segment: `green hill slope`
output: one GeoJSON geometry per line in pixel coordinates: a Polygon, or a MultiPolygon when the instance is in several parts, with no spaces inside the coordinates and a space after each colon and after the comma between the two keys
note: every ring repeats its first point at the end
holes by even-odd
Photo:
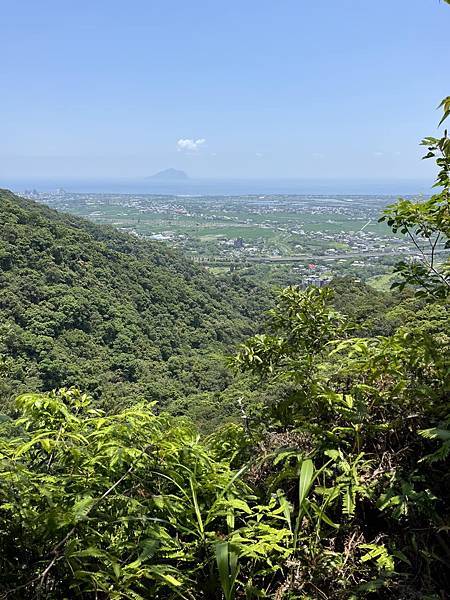
{"type": "Polygon", "coordinates": [[[223,389],[227,384],[227,373],[218,361],[211,360],[211,353],[221,352],[250,333],[252,321],[262,308],[260,291],[250,283],[216,279],[184,259],[181,255],[155,243],[146,242],[105,227],[101,227],[18,197],[6,190],[0,190],[0,394],[3,400],[24,390],[44,390],[76,384],[99,399],[107,395],[108,399],[121,404],[136,398],[158,399],[164,403],[178,396],[202,391],[223,389]]]}

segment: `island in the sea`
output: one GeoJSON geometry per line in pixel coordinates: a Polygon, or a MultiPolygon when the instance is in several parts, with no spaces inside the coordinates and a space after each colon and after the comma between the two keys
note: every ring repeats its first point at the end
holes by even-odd
{"type": "Polygon", "coordinates": [[[163,181],[177,181],[186,180],[190,178],[184,171],[171,168],[169,168],[158,172],[153,175],[146,177],[146,179],[156,180],[163,181]]]}

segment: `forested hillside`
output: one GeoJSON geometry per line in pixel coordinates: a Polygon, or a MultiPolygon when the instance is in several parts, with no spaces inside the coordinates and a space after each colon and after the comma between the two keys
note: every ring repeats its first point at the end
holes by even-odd
{"type": "MultiPolygon", "coordinates": [[[[247,378],[235,379],[223,360],[247,334],[254,333],[273,297],[267,288],[234,274],[222,279],[212,276],[160,243],[141,241],[133,237],[48,208],[4,191],[0,191],[0,313],[0,378],[1,406],[8,411],[8,401],[22,391],[44,391],[76,385],[93,396],[97,405],[109,410],[131,404],[137,400],[158,401],[158,409],[166,408],[175,414],[190,415],[202,429],[209,431],[225,420],[240,420],[239,401],[255,406],[256,397],[266,393],[272,398],[273,390],[257,390],[247,378]]],[[[368,335],[390,333],[421,310],[424,304],[405,292],[399,295],[377,292],[363,284],[344,279],[332,282],[335,306],[355,324],[355,330],[368,335]]]]}
{"type": "MultiPolygon", "coordinates": [[[[450,588],[450,468],[450,308],[450,142],[445,131],[442,139],[426,138],[427,157],[437,159],[437,193],[425,201],[400,200],[379,215],[391,228],[413,239],[420,256],[396,265],[395,294],[383,294],[347,279],[324,288],[285,287],[264,320],[255,318],[268,295],[243,279],[217,280],[161,247],[61,214],[1,192],[1,369],[4,400],[29,388],[0,419],[0,597],[5,599],[222,600],[335,600],[445,600],[450,588]],[[225,351],[251,330],[252,334],[227,362],[232,371],[210,365],[213,353],[225,351]],[[201,423],[210,420],[209,435],[201,435],[189,415],[201,423]]],[[[444,119],[450,115],[450,96],[443,101],[444,119]]]]}
{"type": "Polygon", "coordinates": [[[223,389],[229,380],[220,360],[213,357],[213,353],[223,353],[252,330],[252,323],[267,301],[253,284],[213,278],[181,256],[156,243],[144,242],[110,228],[98,227],[86,221],[51,210],[4,190],[0,192],[0,390],[2,402],[23,390],[46,390],[75,384],[99,399],[108,397],[109,409],[115,404],[150,398],[164,402],[199,391],[223,389]]]}
{"type": "Polygon", "coordinates": [[[450,94],[439,101],[448,77],[450,0],[313,2],[22,2],[2,2],[0,213],[0,600],[450,600],[450,136],[450,94]],[[411,143],[435,106],[435,125],[421,142],[423,163],[414,164],[411,143]],[[171,163],[175,168],[144,177],[171,163]],[[5,188],[23,189],[24,199],[5,188]]]}

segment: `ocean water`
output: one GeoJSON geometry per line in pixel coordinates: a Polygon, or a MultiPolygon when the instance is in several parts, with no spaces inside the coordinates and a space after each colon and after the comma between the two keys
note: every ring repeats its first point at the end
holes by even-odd
{"type": "Polygon", "coordinates": [[[187,196],[220,195],[261,195],[265,194],[304,195],[340,194],[357,195],[406,195],[431,194],[431,182],[414,180],[391,180],[381,181],[336,179],[336,180],[291,179],[249,180],[191,179],[184,181],[160,181],[141,178],[92,179],[48,178],[30,177],[17,179],[0,177],[0,187],[10,189],[17,193],[34,189],[40,192],[50,192],[60,189],[74,193],[78,192],[83,193],[160,194],[187,196]]]}

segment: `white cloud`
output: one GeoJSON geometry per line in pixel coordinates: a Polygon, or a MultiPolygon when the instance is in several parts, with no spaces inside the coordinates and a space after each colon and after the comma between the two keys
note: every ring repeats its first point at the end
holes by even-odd
{"type": "Polygon", "coordinates": [[[377,151],[372,154],[376,157],[380,157],[384,156],[384,153],[379,151],[377,151]]]}
{"type": "Polygon", "coordinates": [[[197,151],[200,146],[206,142],[206,139],[202,138],[196,139],[184,138],[180,138],[177,142],[177,151],[186,151],[188,152],[197,151]]]}
{"type": "Polygon", "coordinates": [[[258,158],[262,158],[264,156],[263,153],[259,152],[258,152],[254,155],[258,158]]]}

